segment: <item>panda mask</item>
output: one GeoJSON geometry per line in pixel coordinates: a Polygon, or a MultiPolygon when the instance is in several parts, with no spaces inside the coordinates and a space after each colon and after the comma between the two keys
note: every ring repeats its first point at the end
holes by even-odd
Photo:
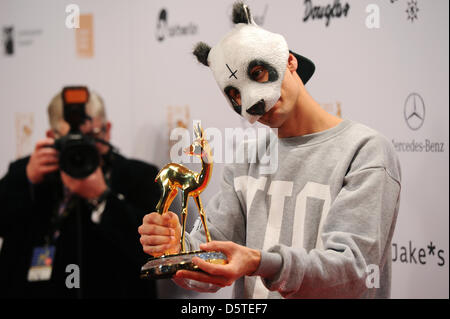
{"type": "MultiPolygon", "coordinates": [[[[275,105],[281,96],[281,86],[287,66],[289,51],[288,46],[283,36],[267,31],[255,24],[251,16],[249,8],[240,2],[233,5],[233,20],[235,27],[213,48],[202,42],[198,43],[193,52],[199,62],[211,68],[215,79],[234,111],[245,118],[251,123],[255,122],[275,105]]],[[[307,59],[292,52],[299,60],[299,68],[304,66],[307,74],[303,76],[298,72],[304,83],[311,77],[314,70],[314,64],[307,59]]]]}

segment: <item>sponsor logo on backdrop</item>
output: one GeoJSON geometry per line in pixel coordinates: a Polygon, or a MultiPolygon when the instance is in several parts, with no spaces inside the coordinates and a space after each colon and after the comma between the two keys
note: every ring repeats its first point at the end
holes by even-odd
{"type": "Polygon", "coordinates": [[[418,19],[418,14],[419,10],[418,6],[417,1],[413,0],[409,1],[408,0],[407,6],[408,6],[406,11],[407,15],[407,20],[409,20],[412,22],[413,22],[418,19]]]}
{"type": "Polygon", "coordinates": [[[6,26],[4,27],[3,28],[3,35],[2,40],[4,48],[4,54],[7,55],[13,55],[14,53],[14,27],[12,26],[6,26]]]}
{"type": "Polygon", "coordinates": [[[331,19],[340,19],[345,18],[348,16],[350,9],[349,3],[338,0],[335,0],[331,3],[325,4],[324,5],[322,1],[321,4],[317,4],[317,0],[304,0],[304,6],[305,10],[304,13],[303,22],[308,22],[314,20],[324,20],[326,28],[330,25],[331,19]]]}
{"type": "Polygon", "coordinates": [[[157,18],[156,31],[156,39],[161,42],[165,40],[170,37],[190,36],[198,33],[198,27],[194,22],[190,22],[183,24],[173,23],[169,23],[169,13],[167,9],[164,8],[160,10],[157,18]]]}
{"type": "Polygon", "coordinates": [[[92,58],[94,55],[94,40],[93,19],[93,14],[80,14],[79,17],[79,28],[75,28],[76,52],[78,57],[83,58],[92,58]]]}
{"type": "Polygon", "coordinates": [[[436,265],[441,267],[445,266],[446,262],[446,252],[442,249],[437,244],[432,241],[418,245],[411,240],[406,244],[392,243],[392,261],[396,263],[408,264],[417,265],[436,265]]]}
{"type": "Polygon", "coordinates": [[[21,158],[31,153],[33,149],[32,138],[33,133],[34,129],[34,113],[15,113],[15,119],[16,141],[16,158],[21,158]]]}
{"type": "Polygon", "coordinates": [[[34,42],[35,38],[42,34],[42,29],[22,29],[16,30],[15,26],[12,25],[2,26],[2,37],[3,51],[3,55],[8,56],[12,56],[16,54],[18,47],[24,47],[31,46],[34,42]]]}
{"type": "Polygon", "coordinates": [[[398,141],[394,139],[392,141],[394,147],[397,152],[418,153],[423,153],[421,152],[430,153],[445,153],[445,142],[437,142],[427,138],[420,140],[413,139],[409,141],[398,141]]]}
{"type": "MultiPolygon", "coordinates": [[[[421,130],[425,122],[425,116],[426,110],[425,105],[425,101],[421,95],[417,93],[411,93],[406,97],[403,109],[403,116],[405,125],[411,130],[417,132],[421,130]]],[[[418,139],[414,138],[409,141],[399,141],[393,138],[392,141],[393,145],[397,152],[405,152],[418,153],[422,152],[429,153],[441,153],[445,152],[445,143],[441,141],[437,141],[430,138],[426,138],[418,139]]]]}
{"type": "MultiPolygon", "coordinates": [[[[416,0],[407,0],[406,3],[406,11],[405,9],[406,15],[406,20],[411,22],[412,23],[416,20],[418,20],[418,13],[420,10],[419,11],[418,1],[416,0]]],[[[398,0],[390,0],[391,4],[398,2],[398,0]]]]}
{"type": "Polygon", "coordinates": [[[43,33],[42,29],[25,29],[23,30],[19,30],[18,33],[18,42],[17,40],[18,46],[24,47],[27,46],[31,46],[34,42],[35,38],[39,36],[43,33]]]}
{"type": "Polygon", "coordinates": [[[425,104],[422,98],[419,94],[415,93],[411,93],[407,98],[405,102],[404,111],[404,117],[405,121],[409,128],[413,130],[417,130],[421,128],[425,120],[425,104]]]}
{"type": "MultiPolygon", "coordinates": [[[[365,23],[367,28],[372,29],[380,29],[380,7],[376,4],[372,3],[366,6],[366,13],[369,14],[366,19],[365,23]]],[[[406,20],[412,23],[418,19],[418,15],[419,9],[417,0],[407,0],[406,3],[406,20]]],[[[398,0],[389,0],[391,4],[398,2],[398,0]]],[[[404,14],[403,12],[402,10],[402,14],[404,14]]]]}

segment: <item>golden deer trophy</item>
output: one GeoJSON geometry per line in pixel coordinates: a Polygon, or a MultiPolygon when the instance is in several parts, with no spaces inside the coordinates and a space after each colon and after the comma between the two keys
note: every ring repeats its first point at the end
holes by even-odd
{"type": "Polygon", "coordinates": [[[181,253],[174,253],[169,251],[159,254],[154,254],[142,268],[141,273],[141,277],[154,279],[169,278],[173,276],[179,269],[198,270],[197,266],[193,264],[191,260],[194,256],[199,257],[211,263],[225,264],[227,261],[225,255],[219,252],[208,252],[200,251],[186,252],[185,243],[185,230],[188,211],[188,203],[189,197],[193,197],[199,211],[200,217],[205,233],[207,242],[211,241],[211,237],[206,222],[206,217],[200,197],[200,195],[206,187],[212,175],[213,159],[208,141],[206,140],[203,129],[198,123],[194,128],[195,139],[191,145],[183,151],[188,155],[200,157],[203,169],[199,172],[195,172],[180,164],[174,163],[169,163],[160,170],[154,181],[160,186],[162,194],[156,208],[156,212],[162,214],[166,213],[179,191],[181,191],[182,207],[181,220],[182,230],[180,242],[181,248],[181,253]]]}

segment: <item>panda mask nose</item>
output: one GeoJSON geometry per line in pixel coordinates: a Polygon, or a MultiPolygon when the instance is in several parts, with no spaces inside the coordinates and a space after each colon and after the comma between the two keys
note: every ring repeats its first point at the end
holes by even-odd
{"type": "Polygon", "coordinates": [[[245,111],[249,114],[255,116],[260,116],[264,115],[265,111],[265,107],[266,105],[264,100],[262,99],[248,109],[245,111]]]}

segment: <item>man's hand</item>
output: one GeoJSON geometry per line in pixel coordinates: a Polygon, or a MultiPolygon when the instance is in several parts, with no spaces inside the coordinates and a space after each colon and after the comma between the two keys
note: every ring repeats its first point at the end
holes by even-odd
{"type": "Polygon", "coordinates": [[[71,177],[62,171],[61,172],[61,178],[65,186],[72,192],[86,199],[96,199],[100,197],[107,189],[107,187],[101,167],[98,167],[94,172],[86,178],[82,179],[76,179],[71,177]]]}
{"type": "Polygon", "coordinates": [[[198,267],[206,273],[183,270],[178,271],[173,279],[190,279],[223,287],[232,285],[238,278],[251,275],[258,269],[260,263],[261,257],[260,251],[241,246],[232,242],[227,242],[213,241],[208,243],[200,245],[200,249],[207,251],[218,251],[223,252],[227,257],[229,263],[225,265],[221,265],[209,263],[198,257],[194,257],[192,260],[198,267]]]}
{"type": "Polygon", "coordinates": [[[148,214],[143,218],[143,224],[138,229],[139,234],[141,235],[140,239],[144,252],[155,257],[159,257],[166,254],[175,254],[180,252],[181,247],[180,243],[181,233],[181,227],[178,216],[174,213],[170,211],[162,215],[155,212],[148,214]]]}
{"type": "Polygon", "coordinates": [[[31,183],[36,184],[41,183],[44,179],[45,175],[58,170],[59,168],[59,163],[58,152],[54,148],[48,147],[54,145],[54,139],[50,138],[46,138],[38,141],[26,167],[26,173],[27,177],[31,183]]]}

